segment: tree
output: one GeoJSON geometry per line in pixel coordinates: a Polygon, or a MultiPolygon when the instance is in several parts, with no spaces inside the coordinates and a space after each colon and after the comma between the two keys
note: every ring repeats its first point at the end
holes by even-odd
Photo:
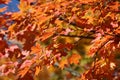
{"type": "MultiPolygon", "coordinates": [[[[120,9],[119,10],[120,4],[119,0],[63,0],[20,0],[18,7],[20,11],[12,13],[9,12],[3,13],[8,7],[0,8],[0,45],[0,59],[1,57],[0,66],[0,71],[1,79],[8,79],[10,78],[14,80],[16,79],[21,80],[27,80],[25,79],[34,80],[49,80],[49,70],[53,68],[59,70],[67,70],[69,74],[65,75],[68,80],[72,78],[80,80],[90,80],[94,79],[99,80],[119,80],[120,78],[119,71],[120,67],[119,63],[120,59],[119,57],[120,51],[120,13],[119,15],[120,9]],[[79,72],[77,73],[73,71],[68,67],[73,67],[77,66],[84,68],[84,72],[77,71],[79,72]],[[86,48],[88,48],[85,52],[81,47],[84,41],[88,44],[86,48]],[[90,61],[83,65],[81,64],[86,56],[90,61]]],[[[0,2],[0,4],[7,4],[10,0],[4,0],[0,2]]]]}

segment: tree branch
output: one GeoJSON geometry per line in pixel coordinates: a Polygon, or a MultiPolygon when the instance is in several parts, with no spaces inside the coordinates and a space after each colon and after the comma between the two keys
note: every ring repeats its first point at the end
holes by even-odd
{"type": "Polygon", "coordinates": [[[73,37],[82,38],[91,39],[95,39],[95,37],[91,36],[83,36],[71,35],[66,35],[62,34],[59,36],[69,37],[73,37]]]}

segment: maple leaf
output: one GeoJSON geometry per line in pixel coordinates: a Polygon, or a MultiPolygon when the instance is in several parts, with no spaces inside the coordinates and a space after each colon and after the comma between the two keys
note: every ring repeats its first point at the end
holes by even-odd
{"type": "Polygon", "coordinates": [[[43,16],[43,15],[39,17],[40,22],[38,22],[38,25],[41,25],[47,21],[53,18],[54,16],[53,15],[47,16],[43,16]]]}
{"type": "Polygon", "coordinates": [[[41,45],[39,43],[35,43],[37,44],[31,48],[31,53],[34,54],[41,54],[42,49],[41,51],[41,45]]]}
{"type": "Polygon", "coordinates": [[[41,70],[39,66],[37,67],[36,68],[35,75],[37,76],[39,74],[40,70],[41,70]]]}
{"type": "Polygon", "coordinates": [[[52,36],[53,36],[53,35],[55,32],[55,28],[49,28],[49,30],[48,28],[44,34],[43,32],[43,34],[40,38],[41,41],[43,41],[47,39],[52,36]]]}
{"type": "Polygon", "coordinates": [[[18,8],[19,8],[21,12],[30,11],[28,10],[32,8],[29,4],[28,6],[28,1],[24,0],[21,0],[19,5],[18,8]]]}
{"type": "Polygon", "coordinates": [[[10,31],[13,33],[14,33],[14,29],[16,25],[16,23],[12,24],[8,29],[10,31]]]}
{"type": "Polygon", "coordinates": [[[60,61],[59,67],[62,69],[66,66],[68,65],[68,60],[66,59],[64,59],[60,61]]]}
{"type": "Polygon", "coordinates": [[[30,67],[25,67],[24,69],[19,71],[17,75],[18,76],[22,77],[20,78],[24,77],[27,72],[28,72],[29,68],[30,67]]]}
{"type": "Polygon", "coordinates": [[[81,56],[78,54],[74,53],[69,57],[68,58],[68,62],[71,64],[76,64],[77,65],[78,64],[80,59],[81,59],[81,56]]]}
{"type": "Polygon", "coordinates": [[[108,41],[113,37],[109,36],[105,36],[107,37],[104,37],[101,39],[95,41],[91,47],[88,53],[89,56],[92,57],[96,54],[94,53],[98,53],[100,51],[98,50],[102,50],[100,49],[102,48],[108,43],[106,42],[110,42],[108,41]]]}
{"type": "Polygon", "coordinates": [[[120,2],[117,1],[112,3],[114,4],[110,6],[110,9],[113,9],[114,11],[118,11],[120,6],[120,2]]]}

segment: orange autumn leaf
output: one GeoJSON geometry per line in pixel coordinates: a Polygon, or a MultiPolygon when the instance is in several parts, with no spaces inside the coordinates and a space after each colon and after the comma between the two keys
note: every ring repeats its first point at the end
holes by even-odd
{"type": "Polygon", "coordinates": [[[21,12],[28,11],[31,7],[31,6],[27,4],[29,3],[25,0],[21,0],[19,6],[18,4],[18,8],[19,8],[21,12]]]}
{"type": "Polygon", "coordinates": [[[59,65],[60,68],[62,69],[66,66],[68,65],[68,60],[66,59],[63,60],[62,59],[59,65]]]}
{"type": "Polygon", "coordinates": [[[101,40],[96,40],[92,45],[89,51],[88,50],[88,55],[89,57],[93,57],[96,53],[98,53],[99,50],[103,48],[105,44],[107,44],[107,42],[111,39],[113,38],[110,36],[104,36],[106,37],[99,39],[101,40]],[[102,45],[103,47],[101,47],[102,45]]]}
{"type": "Polygon", "coordinates": [[[116,10],[114,11],[118,11],[120,6],[120,2],[117,1],[113,3],[115,5],[111,5],[110,8],[111,9],[116,10]]]}
{"type": "Polygon", "coordinates": [[[52,19],[54,16],[52,15],[48,16],[40,16],[39,18],[40,22],[37,24],[41,25],[47,21],[48,20],[52,19]]]}
{"type": "Polygon", "coordinates": [[[40,71],[40,67],[36,67],[35,75],[37,76],[38,75],[40,71]]]}
{"type": "Polygon", "coordinates": [[[81,56],[78,54],[75,53],[73,54],[68,58],[68,62],[71,64],[76,64],[77,65],[78,64],[80,59],[81,59],[81,56]]]}
{"type": "Polygon", "coordinates": [[[119,28],[115,30],[115,34],[120,34],[120,28],[119,28]]]}
{"type": "Polygon", "coordinates": [[[31,53],[36,53],[34,54],[38,53],[41,53],[41,47],[39,43],[36,44],[36,45],[31,48],[31,53]]]}
{"type": "Polygon", "coordinates": [[[47,32],[43,33],[44,34],[40,37],[41,41],[43,41],[51,37],[51,35],[52,37],[55,32],[55,28],[51,28],[47,30],[45,31],[47,32]]]}
{"type": "Polygon", "coordinates": [[[7,29],[10,31],[13,33],[14,33],[14,28],[16,27],[16,23],[12,25],[7,29]]]}
{"type": "Polygon", "coordinates": [[[18,72],[18,76],[21,76],[21,78],[25,76],[29,69],[29,67],[25,67],[24,69],[18,72]]]}

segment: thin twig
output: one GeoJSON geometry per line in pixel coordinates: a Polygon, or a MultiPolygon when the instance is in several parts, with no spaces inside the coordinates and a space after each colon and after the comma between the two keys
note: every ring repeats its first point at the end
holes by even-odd
{"type": "Polygon", "coordinates": [[[91,36],[83,36],[71,35],[66,35],[62,34],[59,36],[69,37],[73,37],[82,38],[91,39],[95,39],[95,37],[91,36]]]}

